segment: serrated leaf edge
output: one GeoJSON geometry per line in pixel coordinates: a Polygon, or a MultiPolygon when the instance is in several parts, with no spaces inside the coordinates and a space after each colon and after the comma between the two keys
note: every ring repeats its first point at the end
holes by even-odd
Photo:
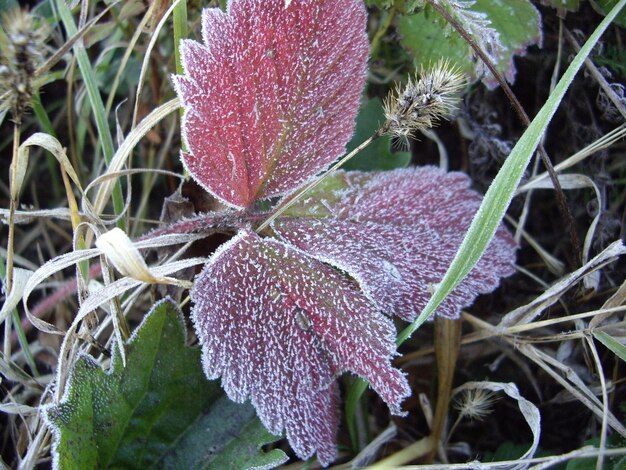
{"type": "MultiPolygon", "coordinates": [[[[117,368],[119,359],[119,352],[116,353],[117,345],[113,344],[114,352],[108,369],[103,368],[92,356],[84,352],[79,352],[77,358],[67,379],[67,386],[59,403],[47,403],[39,406],[39,411],[41,416],[53,435],[53,442],[51,450],[52,458],[52,466],[53,470],[61,470],[59,462],[60,456],[58,449],[61,439],[61,430],[50,418],[49,414],[52,409],[68,402],[74,390],[74,372],[76,363],[81,360],[84,360],[100,369],[109,378],[117,368]]],[[[135,342],[141,332],[144,328],[148,320],[156,310],[166,303],[170,303],[178,315],[177,317],[181,323],[185,344],[187,340],[187,333],[182,312],[171,298],[168,296],[155,303],[142,320],[140,324],[133,332],[126,344],[128,346],[135,342]]]]}

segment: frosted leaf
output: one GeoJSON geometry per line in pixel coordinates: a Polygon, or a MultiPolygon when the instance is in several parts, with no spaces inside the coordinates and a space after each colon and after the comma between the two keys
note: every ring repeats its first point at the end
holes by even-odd
{"type": "Polygon", "coordinates": [[[401,414],[400,402],[411,393],[402,372],[392,367],[390,361],[395,352],[395,329],[391,321],[379,312],[353,281],[336,270],[277,240],[262,239],[252,232],[242,232],[218,249],[197,279],[191,295],[194,304],[192,315],[203,349],[203,364],[206,375],[212,380],[221,376],[223,386],[230,399],[240,402],[250,399],[263,423],[271,433],[278,434],[285,430],[292,449],[304,460],[316,452],[321,463],[327,464],[335,458],[335,436],[338,425],[338,417],[335,378],[345,371],[350,371],[368,380],[376,391],[387,403],[394,414],[401,414]]]}
{"type": "Polygon", "coordinates": [[[352,134],[361,93],[365,82],[368,45],[365,29],[366,13],[361,0],[294,0],[286,9],[284,0],[231,0],[227,14],[216,8],[203,11],[203,44],[186,39],[181,48],[185,73],[173,79],[184,107],[183,136],[190,152],[182,154],[183,162],[193,177],[207,190],[231,206],[248,207],[257,199],[279,195],[294,189],[336,159],[343,151],[352,134]]]}
{"type": "MultiPolygon", "coordinates": [[[[340,268],[356,278],[367,295],[371,297],[383,311],[411,321],[420,313],[449,266],[482,200],[481,196],[469,188],[469,178],[461,173],[446,173],[434,166],[380,173],[340,172],[329,178],[320,187],[278,219],[273,226],[281,238],[320,260],[340,268]]],[[[513,274],[516,245],[506,228],[501,227],[484,255],[468,276],[438,308],[437,313],[450,318],[458,317],[461,309],[470,305],[478,294],[491,292],[498,286],[500,278],[513,274]]]]}

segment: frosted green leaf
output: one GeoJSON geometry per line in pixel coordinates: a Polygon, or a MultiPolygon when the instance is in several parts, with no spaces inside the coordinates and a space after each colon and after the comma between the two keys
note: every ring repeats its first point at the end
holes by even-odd
{"type": "MultiPolygon", "coordinates": [[[[542,45],[541,17],[537,9],[527,0],[518,0],[511,2],[488,0],[479,0],[475,2],[464,0],[451,0],[439,2],[464,28],[478,43],[486,54],[491,57],[498,69],[511,84],[515,81],[516,70],[513,59],[514,55],[524,55],[530,45],[542,45]]],[[[416,64],[431,64],[442,58],[447,58],[458,66],[474,80],[482,79],[486,86],[493,89],[497,84],[494,78],[485,68],[481,60],[475,57],[471,48],[461,36],[436,12],[426,9],[418,14],[400,17],[398,24],[402,44],[412,55],[416,64]]]]}
{"type": "Polygon", "coordinates": [[[619,341],[614,337],[602,331],[594,331],[592,335],[625,362],[626,362],[626,346],[619,341]]]}
{"type": "Polygon", "coordinates": [[[122,366],[118,349],[114,350],[110,369],[106,373],[91,356],[81,355],[75,364],[66,393],[59,404],[44,407],[42,413],[54,432],[54,468],[122,468],[126,469],[171,468],[201,469],[220,468],[246,468],[253,467],[274,468],[288,459],[280,449],[265,453],[259,448],[278,439],[264,429],[251,406],[232,403],[226,398],[217,383],[206,381],[200,365],[200,349],[185,346],[185,327],[180,313],[169,300],[156,305],[137,329],[127,346],[127,367],[122,366]]]}

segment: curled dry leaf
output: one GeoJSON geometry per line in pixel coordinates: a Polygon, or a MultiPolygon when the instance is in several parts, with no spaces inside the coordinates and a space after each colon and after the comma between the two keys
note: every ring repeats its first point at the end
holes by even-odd
{"type": "Polygon", "coordinates": [[[100,236],[96,241],[96,245],[107,257],[121,274],[146,283],[155,283],[157,281],[149,269],[145,261],[126,233],[116,227],[100,236]]]}
{"type": "Polygon", "coordinates": [[[183,161],[192,176],[207,190],[232,207],[248,207],[257,199],[280,195],[292,190],[336,159],[343,151],[352,134],[366,73],[368,42],[365,32],[365,10],[360,0],[300,0],[286,7],[284,0],[238,0],[229,2],[228,14],[216,8],[204,10],[202,20],[203,44],[193,41],[184,41],[182,47],[185,75],[173,77],[175,85],[184,107],[183,134],[190,152],[181,154],[183,161]]]}
{"type": "MultiPolygon", "coordinates": [[[[281,238],[320,260],[342,269],[358,279],[363,289],[385,313],[397,315],[408,321],[414,320],[426,304],[436,283],[441,280],[454,256],[481,202],[481,195],[469,189],[470,179],[462,173],[446,173],[434,166],[379,173],[341,172],[332,176],[275,222],[273,227],[281,238]]],[[[437,313],[450,318],[457,318],[462,308],[470,305],[478,294],[491,292],[498,286],[500,278],[511,275],[514,271],[516,244],[506,229],[501,226],[481,260],[468,276],[438,308],[437,313]]]]}
{"type": "Polygon", "coordinates": [[[411,393],[403,373],[391,366],[390,361],[395,352],[395,329],[391,321],[379,313],[375,306],[349,278],[294,248],[276,240],[260,238],[252,232],[243,232],[217,251],[197,279],[192,293],[194,322],[203,346],[203,363],[207,376],[212,379],[222,376],[222,384],[231,400],[242,402],[250,398],[262,421],[272,433],[279,434],[285,429],[291,446],[301,458],[307,458],[317,451],[320,462],[327,464],[335,458],[335,436],[338,423],[335,378],[345,371],[351,371],[367,379],[395,414],[401,414],[400,402],[411,393]]]}

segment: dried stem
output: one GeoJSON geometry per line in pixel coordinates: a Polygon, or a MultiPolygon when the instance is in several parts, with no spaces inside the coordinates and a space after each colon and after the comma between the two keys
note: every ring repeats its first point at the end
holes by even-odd
{"type": "MultiPolygon", "coordinates": [[[[426,463],[432,463],[436,454],[440,451],[441,439],[449,409],[454,375],[460,345],[461,329],[461,319],[452,320],[440,316],[436,316],[434,321],[435,337],[434,345],[436,354],[438,383],[437,388],[437,399],[431,434],[432,447],[426,458],[426,463]]],[[[441,451],[440,457],[445,460],[445,455],[441,451]]]]}
{"type": "MultiPolygon", "coordinates": [[[[18,154],[21,131],[21,116],[16,115],[14,122],[13,147],[12,163],[10,169],[10,177],[11,193],[9,214],[8,221],[8,236],[6,266],[6,277],[5,286],[7,297],[11,291],[13,285],[14,255],[15,227],[15,213],[18,202],[18,187],[14,190],[16,182],[16,174],[18,166],[18,154]]],[[[11,317],[7,317],[5,322],[4,339],[4,353],[6,357],[11,357],[11,317]]]]}
{"type": "Polygon", "coordinates": [[[386,33],[394,19],[396,15],[397,10],[397,6],[393,5],[382,21],[371,42],[371,57],[374,58],[377,56],[378,51],[380,47],[380,43],[382,39],[386,33]]]}
{"type": "MultiPolygon", "coordinates": [[[[586,58],[585,64],[591,74],[622,116],[626,121],[626,108],[604,77],[590,59],[586,58]]],[[[568,40],[576,52],[579,52],[581,47],[569,30],[565,29],[565,33],[568,40]]]]}

